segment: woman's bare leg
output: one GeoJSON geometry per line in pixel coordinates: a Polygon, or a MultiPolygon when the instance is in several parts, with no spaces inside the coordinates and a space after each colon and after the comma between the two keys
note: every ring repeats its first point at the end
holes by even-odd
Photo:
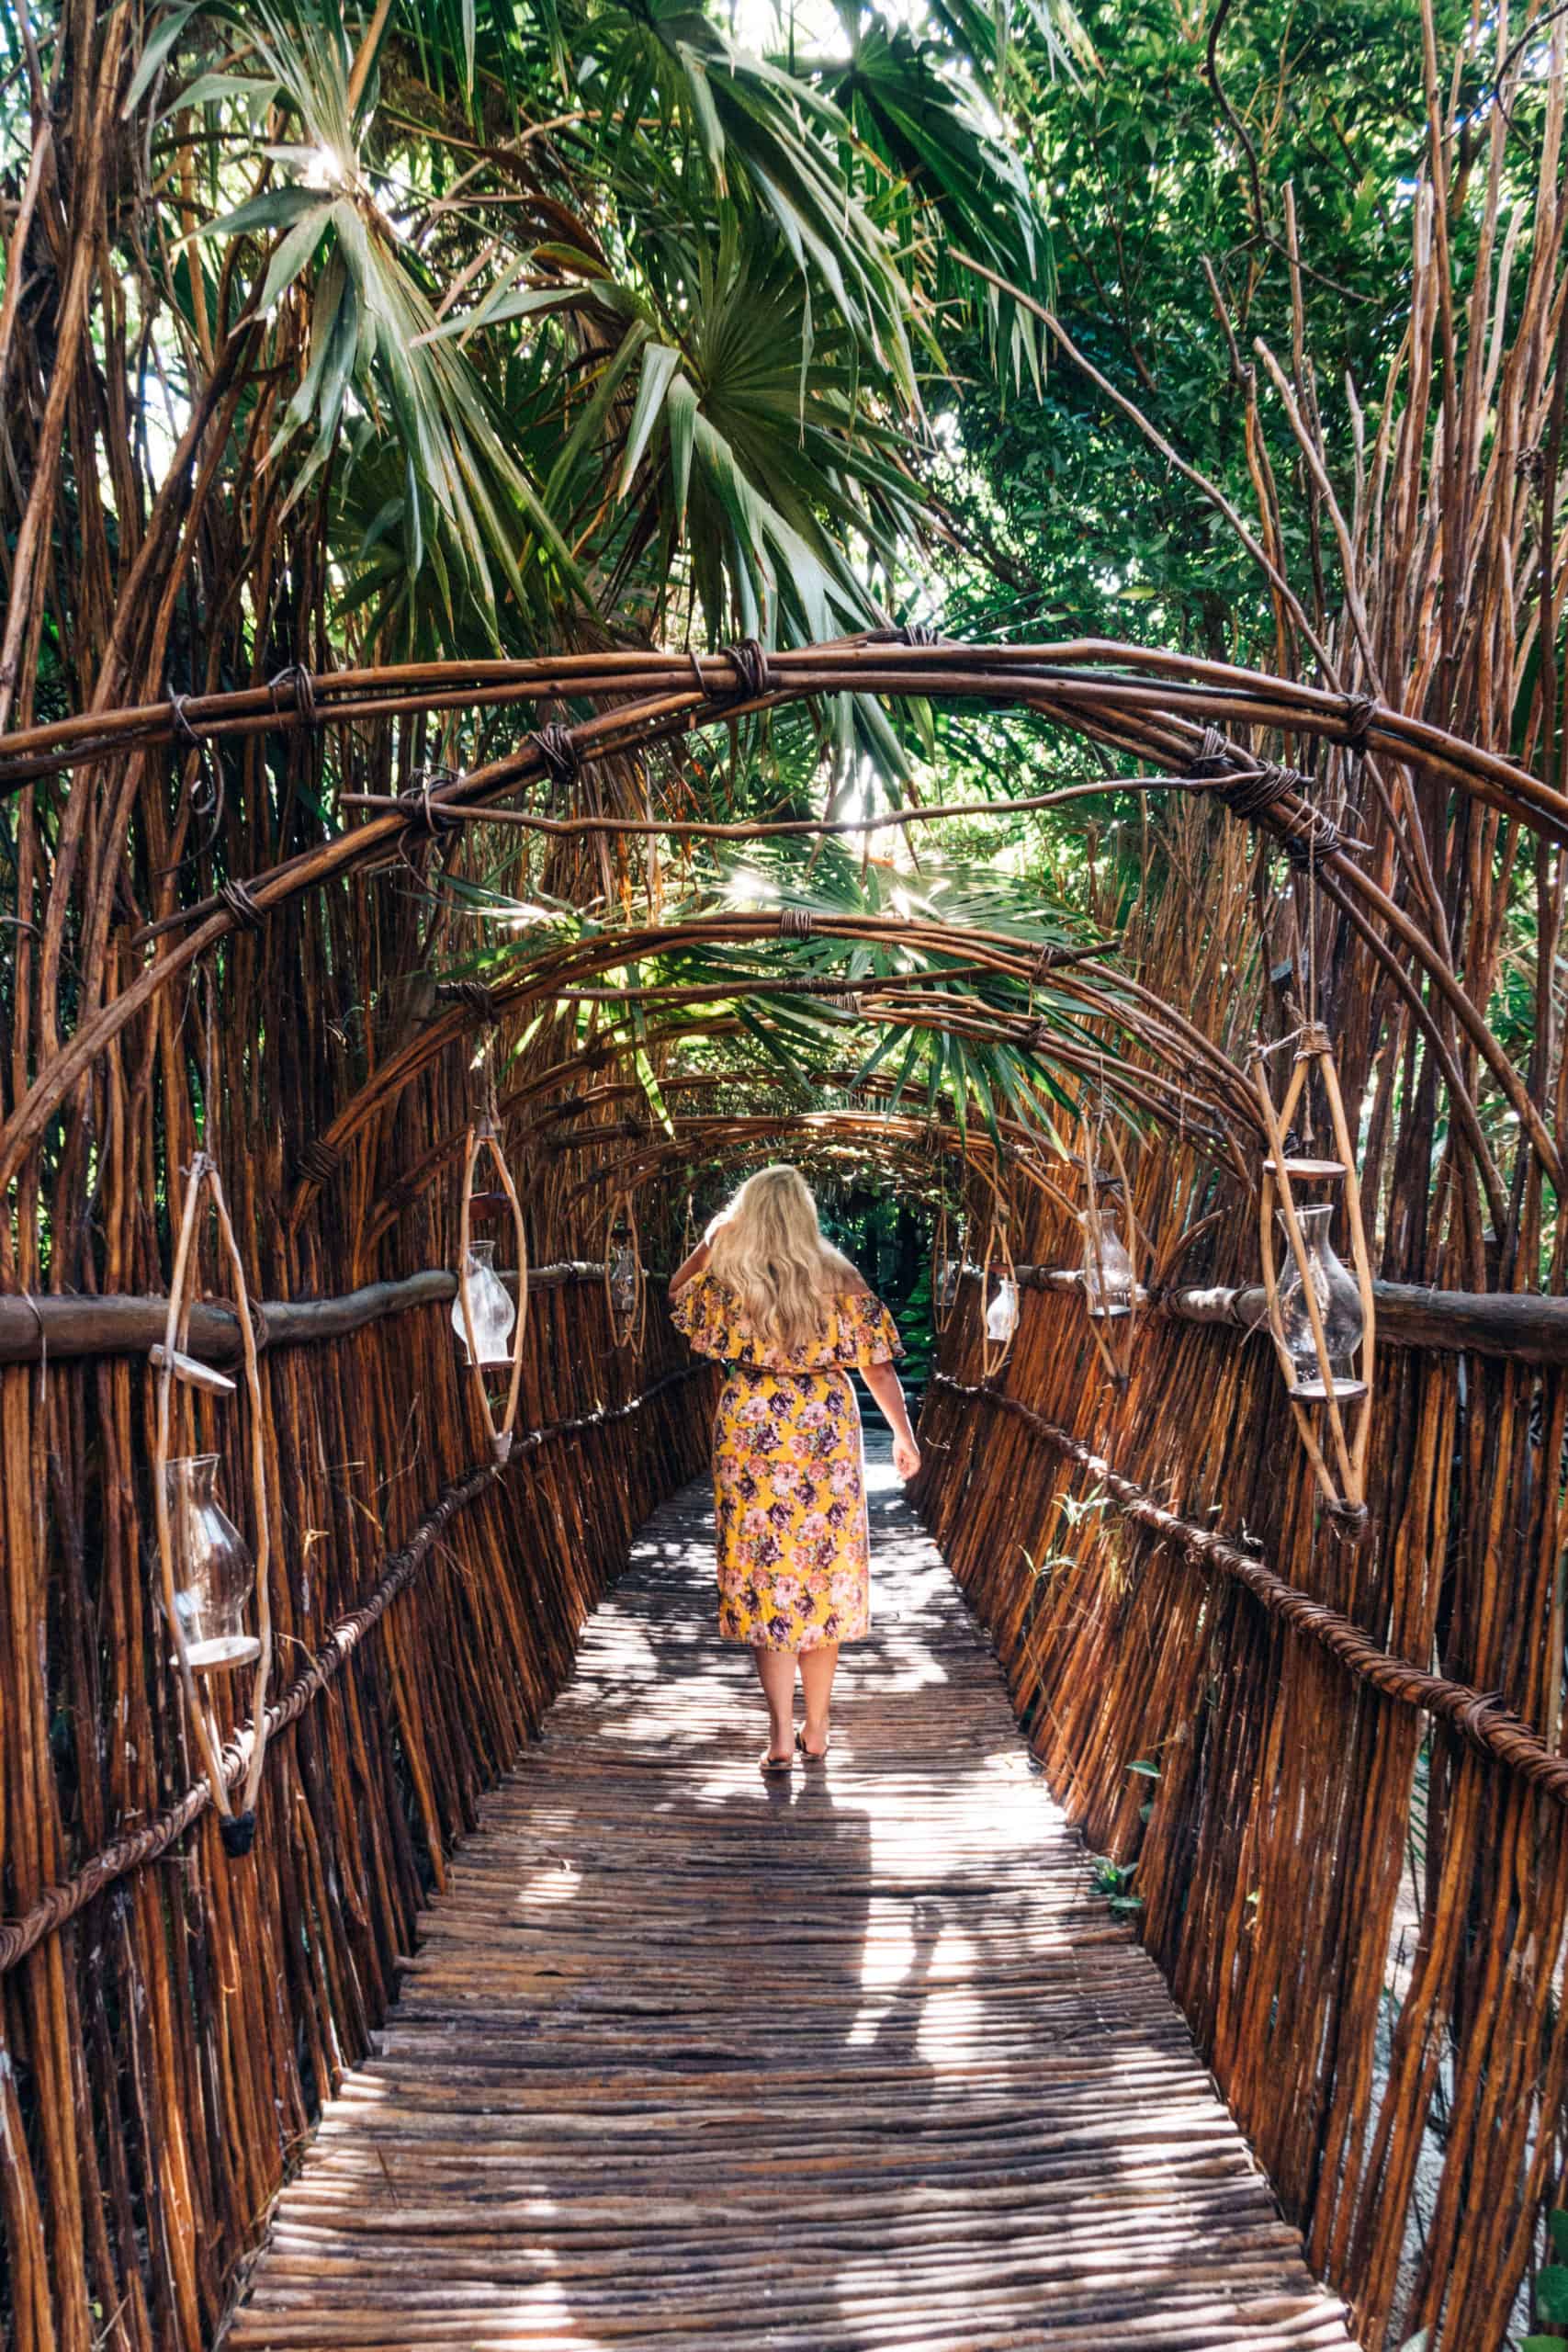
{"type": "Polygon", "coordinates": [[[831,1690],[839,1656],[839,1644],[834,1642],[802,1651],[799,1655],[799,1666],[805,1699],[804,1739],[808,1751],[818,1755],[826,1751],[829,1742],[829,1719],[831,1690]]]}
{"type": "Polygon", "coordinates": [[[751,1652],[768,1706],[770,1726],[769,1760],[784,1761],[794,1755],[793,1698],[796,1660],[794,1653],[754,1645],[751,1652]]]}

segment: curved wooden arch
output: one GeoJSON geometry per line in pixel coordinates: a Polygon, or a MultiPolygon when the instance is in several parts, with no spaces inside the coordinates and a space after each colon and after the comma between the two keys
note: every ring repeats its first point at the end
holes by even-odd
{"type": "MultiPolygon", "coordinates": [[[[1108,1020],[1178,1072],[1163,1083],[1173,1100],[1164,1103],[1145,1083],[1152,1074],[1087,1039],[1082,1048],[1086,1067],[1106,1070],[1120,1087],[1140,1088],[1150,1114],[1185,1126],[1207,1110],[1222,1133],[1228,1125],[1247,1133],[1258,1128],[1258,1102],[1245,1073],[1179,1012],[1129,978],[1100,989],[1080,967],[1039,973],[1040,951],[1027,952],[1011,936],[902,918],[824,915],[813,919],[812,936],[853,944],[912,948],[973,965],[1027,989],[1043,977],[1091,1017],[1108,1020]]],[[[321,1166],[336,1162],[378,1111],[472,1025],[514,1013],[543,1000],[570,1001],[573,982],[683,947],[767,944],[795,935],[771,912],[698,917],[604,935],[549,952],[491,986],[481,1005],[460,999],[388,1060],[334,1118],[296,1190],[289,1218],[297,1229],[323,1182],[321,1166]]],[[[728,1003],[748,993],[767,994],[768,976],[742,975],[701,990],[608,991],[603,1001],[669,1003],[671,998],[728,1003]]],[[[952,1008],[983,1022],[986,1034],[1028,1045],[1029,1018],[977,1004],[952,1008]]],[[[861,993],[883,992],[911,1012],[907,991],[914,974],[860,983],[861,993]]],[[[841,993],[843,982],[829,978],[820,983],[819,994],[841,993]]],[[[1056,1042],[1040,1041],[1045,1057],[1057,1051],[1056,1042]]],[[[1077,1052],[1068,1042],[1063,1059],[1077,1052]]]]}
{"type": "MultiPolygon", "coordinates": [[[[487,808],[564,761],[574,765],[671,741],[713,723],[832,693],[973,700],[1019,707],[1156,765],[1162,774],[1125,781],[1125,790],[1156,790],[1173,781],[1237,797],[1237,814],[1309,859],[1322,887],[1383,964],[1436,1056],[1495,1216],[1504,1214],[1504,1190],[1458,1064],[1410,973],[1417,966],[1508,1100],[1548,1176],[1562,1189],[1562,1159],[1537,1105],[1438,948],[1356,863],[1308,796],[1306,778],[1257,762],[1214,732],[1234,724],[1372,752],[1483,801],[1547,838],[1568,844],[1568,799],[1507,759],[1371,701],[1180,654],[1094,639],[1033,646],[925,644],[883,630],[791,652],[709,655],[612,652],[510,662],[431,663],[326,673],[289,707],[268,686],[182,701],[177,725],[207,739],[447,708],[494,707],[547,698],[615,700],[590,719],[525,746],[428,796],[438,814],[463,817],[487,808]]],[[[14,1177],[66,1096],[121,1028],[197,957],[241,923],[256,923],[299,894],[387,856],[430,812],[400,805],[143,933],[182,933],[122,993],[93,1012],[38,1076],[0,1134],[0,1188],[14,1177]]],[[[177,713],[168,702],[35,727],[0,738],[0,789],[126,748],[174,741],[177,713]]],[[[638,830],[636,820],[567,820],[567,831],[638,830]]],[[[679,820],[648,820],[649,831],[678,837],[679,820]]],[[[528,817],[545,831],[560,820],[528,817]]]]}
{"type": "MultiPolygon", "coordinates": [[[[709,1122],[676,1122],[677,1135],[651,1139],[641,1151],[604,1163],[589,1172],[567,1198],[570,1207],[609,1182],[629,1193],[660,1175],[671,1162],[691,1158],[694,1147],[693,1126],[700,1125],[724,1139],[724,1151],[745,1151],[782,1135],[796,1139],[802,1152],[840,1144],[871,1157],[924,1159],[924,1176],[935,1182],[931,1161],[934,1137],[945,1154],[958,1159],[996,1190],[995,1147],[988,1134],[914,1116],[903,1118],[830,1109],[773,1115],[728,1116],[709,1122]]],[[[1005,1156],[1005,1167],[1074,1216],[1073,1205],[1032,1159],[1021,1152],[1005,1156]]]]}
{"type": "MultiPolygon", "coordinates": [[[[1248,1166],[1236,1151],[1234,1130],[1207,1121],[1208,1101],[1149,1070],[1119,1069],[1096,1046],[1065,1051],[1058,1041],[1048,1057],[1098,1081],[1109,1075],[1109,1091],[1124,1103],[1179,1129],[1197,1148],[1224,1160],[1245,1186],[1252,1183],[1248,1166]]],[[[503,1121],[537,1098],[580,1086],[582,1076],[656,1048],[744,1033],[745,1024],[727,1013],[707,1022],[657,1026],[641,1035],[608,1037],[531,1074],[499,1102],[503,1121]]],[[[455,1127],[431,1146],[371,1204],[355,1250],[355,1266],[361,1271],[400,1214],[434,1182],[444,1162],[461,1148],[466,1130],[455,1127]]],[[[660,1074],[660,1087],[664,1093],[697,1087],[748,1087],[787,1083],[777,1072],[741,1069],[728,1073],[660,1074]]],[[[944,1001],[939,1020],[930,1001],[918,1007],[926,1026],[947,1035],[986,1039],[1007,1033],[949,1010],[944,1001]]],[[[813,1084],[856,1084],[870,1093],[892,1092],[894,1081],[876,1074],[863,1081],[852,1073],[808,1072],[813,1084]]],[[[894,1024],[918,1010],[891,1003],[863,1006],[856,1018],[864,1025],[894,1024]]],[[[641,1084],[577,1095],[570,1110],[574,1116],[593,1099],[647,1100],[641,1084]]],[[[546,1113],[523,1126],[516,1139],[521,1142],[567,1113],[564,1109],[546,1113]]],[[[1012,1024],[1018,1044],[1026,1046],[1029,1023],[1021,1017],[1012,1024]]],[[[1016,1122],[1000,1120],[1003,1136],[1028,1139],[1016,1122]]]]}

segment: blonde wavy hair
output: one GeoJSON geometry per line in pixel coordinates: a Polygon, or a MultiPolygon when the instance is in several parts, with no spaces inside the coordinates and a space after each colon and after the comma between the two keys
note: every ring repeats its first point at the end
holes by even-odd
{"type": "Polygon", "coordinates": [[[835,1295],[862,1291],[866,1286],[853,1264],[822,1238],[814,1197],[795,1167],[775,1163],[750,1176],[708,1228],[709,1271],[736,1295],[745,1318],[766,1344],[786,1349],[808,1345],[825,1331],[829,1304],[835,1295]]]}

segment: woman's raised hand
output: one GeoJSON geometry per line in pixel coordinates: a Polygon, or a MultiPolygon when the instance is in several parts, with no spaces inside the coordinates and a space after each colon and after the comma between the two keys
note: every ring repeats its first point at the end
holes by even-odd
{"type": "Polygon", "coordinates": [[[897,1475],[906,1481],[914,1478],[921,1465],[919,1449],[914,1439],[896,1436],[893,1448],[893,1463],[897,1475]]]}

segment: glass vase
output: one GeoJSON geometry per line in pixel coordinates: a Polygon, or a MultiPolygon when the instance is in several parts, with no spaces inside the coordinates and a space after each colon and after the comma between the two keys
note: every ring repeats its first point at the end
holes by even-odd
{"type": "Polygon", "coordinates": [[[165,1466],[165,1487],[169,1517],[175,1612],[191,1668],[205,1672],[231,1668],[258,1657],[261,1642],[245,1629],[244,1614],[254,1583],[254,1561],[243,1539],[222,1508],[216,1488],[218,1455],[174,1458],[165,1466]]]}
{"type": "MultiPolygon", "coordinates": [[[[1364,1319],[1358,1284],[1332,1248],[1328,1234],[1334,1212],[1331,1203],[1297,1208],[1296,1216],[1336,1391],[1346,1389],[1360,1392],[1353,1357],[1363,1334],[1364,1319]]],[[[1294,1369],[1293,1394],[1304,1399],[1323,1399],[1328,1395],[1315,1345],[1304,1284],[1291,1245],[1289,1224],[1282,1211],[1277,1213],[1282,1236],[1285,1260],[1279,1286],[1279,1308],[1285,1343],[1294,1369]]]]}
{"type": "Polygon", "coordinates": [[[511,1363],[511,1334],[516,1319],[517,1307],[494,1268],[494,1240],[471,1241],[467,1261],[469,1300],[477,1353],[476,1359],[469,1358],[461,1290],[454,1301],[451,1318],[465,1365],[475,1360],[481,1368],[511,1363]]]}
{"type": "Polygon", "coordinates": [[[1083,1282],[1089,1315],[1100,1320],[1129,1316],[1132,1310],[1134,1270],[1121,1231],[1119,1209],[1109,1200],[1099,1204],[1100,1248],[1097,1253],[1093,1230],[1086,1216],[1083,1227],[1084,1250],[1083,1282]]]}
{"type": "Polygon", "coordinates": [[[1003,1276],[987,1306],[986,1317],[987,1339],[995,1344],[1010,1340],[1016,1330],[1018,1320],[1018,1293],[1012,1279],[1003,1276]]]}
{"type": "Polygon", "coordinates": [[[612,1306],[616,1316],[624,1320],[635,1313],[637,1302],[637,1266],[634,1250],[629,1244],[622,1243],[615,1248],[611,1258],[609,1282],[612,1306]]]}

